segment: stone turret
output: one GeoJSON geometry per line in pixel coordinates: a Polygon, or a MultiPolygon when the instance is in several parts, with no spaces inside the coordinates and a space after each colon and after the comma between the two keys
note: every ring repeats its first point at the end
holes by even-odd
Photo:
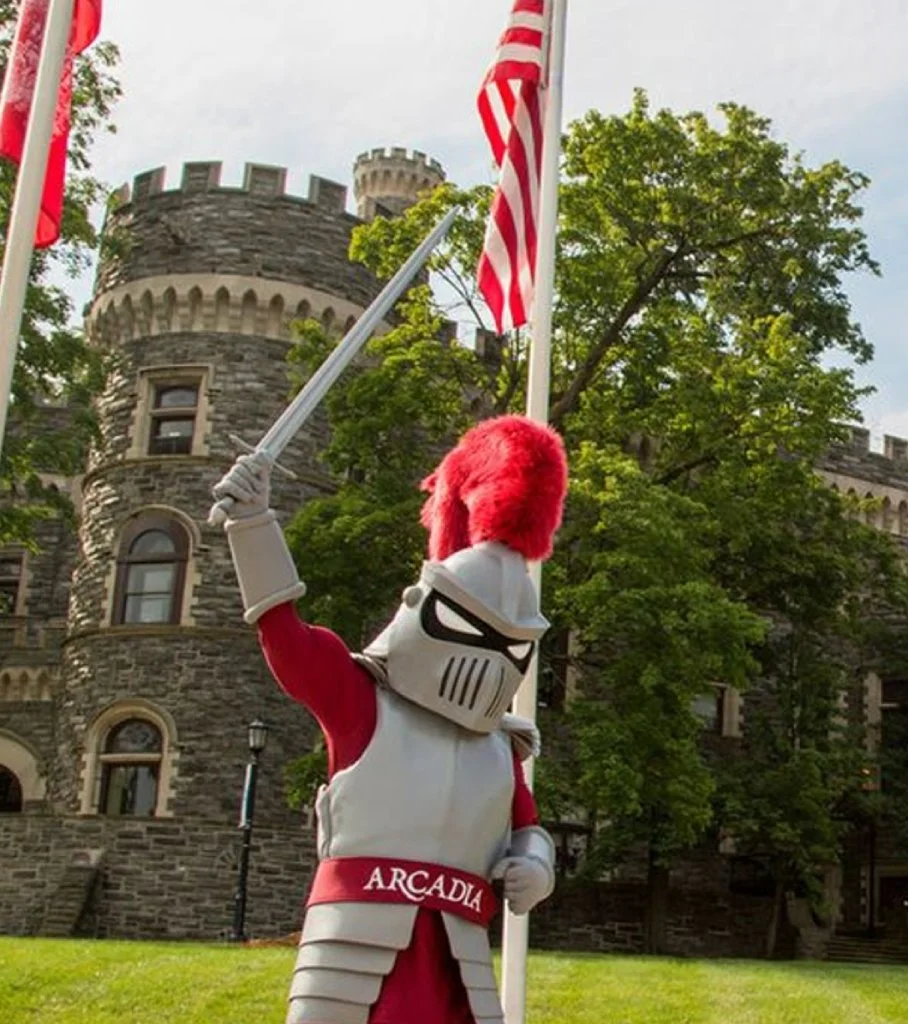
{"type": "MultiPolygon", "coordinates": [[[[63,813],[98,816],[107,831],[92,842],[106,851],[105,870],[130,897],[101,908],[102,927],[113,934],[214,937],[226,930],[235,877],[236,823],[251,719],[262,718],[270,729],[257,798],[256,827],[271,881],[252,875],[249,904],[251,930],[285,933],[296,927],[311,849],[284,799],[283,768],[310,748],[315,729],[308,714],[277,690],[258,648],[255,630],[243,624],[240,599],[224,533],[206,523],[212,487],[239,453],[231,433],[255,444],[287,403],[290,387],[286,363],[292,319],[312,316],[339,330],[356,320],[381,287],[368,271],[346,260],[351,232],[359,221],[346,211],[345,187],[314,177],[306,197],[285,194],[285,169],[248,164],[241,187],[223,187],[216,162],[185,165],[179,187],[167,189],[162,169],[141,174],[118,194],[104,231],[113,243],[100,265],[86,326],[92,339],[115,355],[115,365],[99,403],[100,431],[83,484],[79,561],[73,579],[62,679],[52,799],[63,813]],[[166,916],[143,889],[172,893],[173,859],[161,855],[168,842],[178,845],[188,893],[203,894],[174,904],[166,916]],[[124,820],[134,843],[126,860],[120,851],[124,820]],[[136,893],[122,878],[138,872],[143,877],[136,893]],[[135,766],[129,767],[132,747],[141,746],[135,766]]],[[[285,522],[306,498],[330,488],[317,457],[326,440],[324,422],[316,419],[299,434],[280,459],[297,479],[275,476],[273,505],[285,522]]]]}
{"type": "Polygon", "coordinates": [[[360,218],[370,220],[379,212],[392,215],[398,215],[415,203],[422,194],[435,188],[445,181],[445,173],[440,163],[418,151],[408,152],[405,148],[395,147],[390,149],[375,149],[358,155],[354,165],[354,191],[357,202],[357,211],[360,218]]]}
{"type": "MultiPolygon", "coordinates": [[[[239,846],[237,823],[251,720],[261,717],[270,728],[259,776],[246,931],[250,935],[280,935],[295,930],[314,858],[312,826],[285,806],[283,771],[288,762],[311,748],[316,727],[306,711],[279,692],[263,660],[254,629],[244,624],[239,593],[223,531],[206,524],[212,487],[240,451],[231,434],[255,444],[288,402],[287,361],[292,321],[311,317],[338,333],[352,325],[382,287],[366,269],[347,260],[351,233],[362,220],[347,211],[347,189],[334,182],[313,176],[306,195],[287,194],[285,168],[249,163],[239,187],[223,186],[219,162],[195,162],[170,186],[162,168],[140,174],[116,193],[104,228],[105,244],[85,325],[89,339],[112,357],[109,377],[98,403],[99,432],[80,481],[58,481],[78,499],[79,535],[61,523],[40,554],[0,551],[0,593],[13,613],[0,630],[0,811],[0,922],[0,931],[150,938],[216,939],[229,932],[239,846]]],[[[356,192],[369,212],[401,208],[444,177],[438,164],[395,149],[362,160],[356,192]]],[[[274,477],[273,504],[284,523],[307,498],[331,489],[318,457],[327,440],[327,424],[317,414],[280,457],[296,478],[274,477]]]]}

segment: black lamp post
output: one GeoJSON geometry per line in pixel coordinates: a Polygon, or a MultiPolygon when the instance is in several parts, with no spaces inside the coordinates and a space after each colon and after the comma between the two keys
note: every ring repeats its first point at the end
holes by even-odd
{"type": "Polygon", "coordinates": [[[247,890],[247,883],[259,756],[266,747],[268,728],[262,721],[257,719],[248,725],[248,744],[250,755],[246,768],[239,826],[243,833],[236,892],[234,896],[234,908],[231,941],[240,942],[245,940],[244,930],[247,890]]]}

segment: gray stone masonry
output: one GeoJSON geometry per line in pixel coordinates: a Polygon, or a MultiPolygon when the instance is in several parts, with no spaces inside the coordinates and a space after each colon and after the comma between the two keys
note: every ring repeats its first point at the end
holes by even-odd
{"type": "Polygon", "coordinates": [[[236,821],[247,751],[246,725],[257,716],[269,725],[268,745],[262,760],[255,820],[285,828],[298,816],[287,809],[283,795],[283,766],[310,749],[315,728],[306,710],[282,694],[272,679],[250,628],[239,626],[214,632],[173,627],[156,630],[129,629],[98,632],[70,642],[64,650],[65,691],[59,704],[54,765],[49,782],[54,806],[60,813],[75,813],[80,807],[85,732],[99,712],[116,701],[141,696],[172,716],[177,729],[177,759],[169,812],[176,816],[195,816],[225,822],[236,821]]]}
{"type": "MultiPolygon", "coordinates": [[[[296,929],[311,865],[311,836],[283,799],[283,770],[288,761],[311,749],[315,726],[306,711],[279,691],[265,664],[253,629],[243,623],[239,593],[224,533],[206,524],[213,485],[239,453],[230,433],[255,443],[286,405],[290,391],[286,326],[263,317],[203,317],[200,322],[148,315],[142,281],[166,274],[176,295],[186,296],[199,276],[223,277],[231,288],[238,278],[260,277],[278,286],[302,286],[361,308],[368,305],[381,286],[370,273],[346,260],[351,232],[359,221],[345,211],[345,188],[313,178],[308,199],[284,195],[285,170],[249,164],[241,188],[221,188],[219,164],[189,164],[179,189],[164,192],[162,172],[140,174],[108,219],[106,230],[125,236],[126,245],[98,268],[96,300],[120,285],[134,282],[136,316],[108,334],[90,319],[91,338],[114,343],[115,363],[99,404],[99,438],[88,459],[77,539],[62,525],[35,562],[34,598],[24,627],[29,649],[3,651],[12,664],[20,656],[41,659],[42,615],[58,629],[45,655],[61,676],[52,701],[6,702],[0,709],[0,726],[38,752],[49,790],[45,806],[0,822],[0,930],[29,934],[58,917],[47,905],[76,863],[100,861],[101,879],[89,919],[91,933],[123,937],[216,938],[228,928],[240,838],[237,826],[250,720],[260,716],[271,728],[259,775],[249,907],[250,932],[271,935],[296,929]],[[104,710],[121,701],[145,700],[173,723],[175,735],[164,816],[153,820],[79,815],[86,806],[89,729],[104,710]],[[112,600],[120,536],[132,518],[150,510],[175,513],[191,539],[180,625],[111,626],[112,600]],[[193,454],[148,457],[141,443],[145,371],[175,373],[190,366],[205,379],[193,454]]],[[[317,455],[328,441],[324,416],[316,416],[281,456],[296,481],[275,474],[273,504],[285,521],[305,499],[330,487],[317,455]]]]}
{"type": "MultiPolygon", "coordinates": [[[[129,461],[123,468],[140,478],[135,489],[161,488],[166,476],[181,467],[186,477],[205,475],[195,495],[173,495],[192,499],[184,511],[203,522],[209,506],[201,504],[202,497],[239,452],[228,436],[232,433],[255,443],[289,402],[291,386],[286,359],[288,342],[212,331],[187,334],[176,333],[142,338],[120,345],[118,364],[99,403],[101,442],[91,453],[88,476],[84,483],[86,506],[93,502],[91,491],[100,469],[109,470],[113,464],[123,463],[129,453],[138,399],[139,370],[144,367],[210,367],[208,422],[204,437],[213,463],[199,457],[185,458],[170,456],[129,461]]],[[[275,500],[288,511],[313,491],[304,484],[314,481],[322,491],[328,484],[317,455],[327,438],[324,416],[316,416],[295,438],[280,461],[300,475],[304,485],[296,489],[283,477],[275,475],[275,500]]]]}
{"type": "MultiPolygon", "coordinates": [[[[646,889],[641,885],[571,882],[560,884],[551,898],[535,910],[530,920],[532,945],[536,948],[596,952],[642,953],[644,946],[643,908],[646,901],[646,889]]],[[[772,899],[725,894],[706,898],[702,893],[673,888],[668,895],[665,954],[674,956],[761,957],[772,909],[772,899]]]]}
{"type": "MultiPolygon", "coordinates": [[[[104,850],[100,881],[85,926],[93,936],[140,939],[218,939],[229,935],[239,842],[239,831],[226,822],[201,819],[116,819],[32,815],[0,817],[0,845],[4,883],[0,888],[0,921],[6,934],[36,935],[53,897],[70,866],[90,851],[104,850]]],[[[304,897],[313,862],[311,833],[299,822],[283,830],[261,827],[254,832],[250,865],[246,933],[251,937],[285,935],[299,928],[304,897]]]]}
{"type": "Polygon", "coordinates": [[[46,776],[52,764],[55,748],[55,714],[53,701],[6,701],[0,704],[0,729],[22,740],[36,756],[46,776]]]}
{"type": "Polygon", "coordinates": [[[377,292],[375,278],[362,266],[349,263],[347,256],[352,229],[361,221],[344,211],[347,190],[340,184],[312,177],[308,199],[283,194],[284,169],[247,165],[245,185],[237,189],[219,186],[219,163],[185,165],[182,187],[165,191],[163,169],[138,174],[131,189],[120,190],[121,203],[110,215],[105,230],[123,229],[130,241],[125,259],[112,259],[100,265],[96,286],[98,295],[120,283],[165,274],[217,273],[267,278],[307,286],[345,298],[365,308],[377,292]]]}

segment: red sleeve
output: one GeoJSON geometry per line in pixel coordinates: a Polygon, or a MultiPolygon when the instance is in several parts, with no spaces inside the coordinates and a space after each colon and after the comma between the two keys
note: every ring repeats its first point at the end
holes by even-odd
{"type": "Polygon", "coordinates": [[[512,804],[512,828],[515,830],[539,824],[538,811],[532,793],[527,785],[521,761],[515,748],[513,752],[513,759],[515,786],[512,804]]]}
{"type": "Polygon", "coordinates": [[[291,603],[285,603],[267,611],[258,622],[259,640],[267,662],[277,682],[287,695],[305,706],[317,719],[326,740],[330,775],[352,764],[362,755],[374,732],[377,716],[375,685],[367,671],[355,662],[342,640],[329,629],[303,624],[291,603]]]}

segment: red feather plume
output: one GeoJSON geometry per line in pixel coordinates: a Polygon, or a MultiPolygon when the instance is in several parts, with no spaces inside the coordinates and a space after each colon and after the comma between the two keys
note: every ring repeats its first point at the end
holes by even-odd
{"type": "Polygon", "coordinates": [[[498,541],[532,561],[550,556],[555,532],[560,524],[567,485],[567,463],[562,438],[553,430],[521,416],[507,415],[484,421],[466,433],[456,447],[447,454],[435,472],[422,482],[422,489],[430,494],[422,510],[421,521],[429,531],[429,558],[439,562],[459,550],[484,541],[498,541]]]}

